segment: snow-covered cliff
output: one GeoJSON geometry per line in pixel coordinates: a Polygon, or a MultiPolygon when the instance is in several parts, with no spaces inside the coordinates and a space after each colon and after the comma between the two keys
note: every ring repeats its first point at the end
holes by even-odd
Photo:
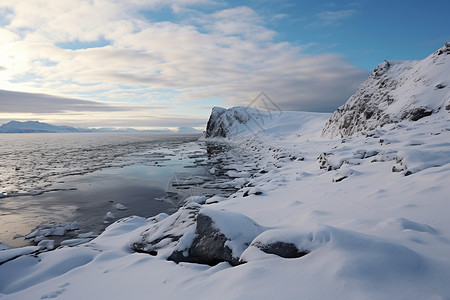
{"type": "Polygon", "coordinates": [[[342,106],[336,110],[327,122],[323,131],[323,136],[332,138],[350,136],[359,132],[368,131],[387,124],[407,120],[415,121],[431,115],[439,115],[447,119],[450,111],[450,43],[446,43],[443,47],[424,59],[417,61],[385,61],[378,66],[364,83],[360,86],[355,94],[342,106]]]}
{"type": "Polygon", "coordinates": [[[235,107],[228,109],[217,107],[213,107],[210,117],[208,121],[205,136],[206,138],[215,137],[228,137],[252,128],[257,129],[270,121],[269,114],[265,112],[247,107],[235,107]]]}

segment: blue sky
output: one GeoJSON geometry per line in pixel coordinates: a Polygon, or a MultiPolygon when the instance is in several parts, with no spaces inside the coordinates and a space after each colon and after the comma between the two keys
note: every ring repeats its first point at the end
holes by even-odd
{"type": "Polygon", "coordinates": [[[311,1],[266,0],[228,1],[206,0],[82,0],[72,1],[50,0],[32,0],[12,1],[0,0],[0,123],[12,120],[38,120],[50,123],[91,127],[173,128],[183,126],[203,128],[212,106],[246,106],[263,90],[283,109],[330,112],[344,103],[377,64],[386,59],[422,59],[449,41],[448,16],[450,1],[439,0],[421,1],[311,1]]]}

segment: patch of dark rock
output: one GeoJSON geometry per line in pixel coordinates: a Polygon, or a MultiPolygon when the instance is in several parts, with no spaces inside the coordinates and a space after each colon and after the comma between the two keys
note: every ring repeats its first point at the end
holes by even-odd
{"type": "Polygon", "coordinates": [[[392,168],[392,172],[401,172],[405,170],[403,166],[394,165],[392,168]]]}
{"type": "Polygon", "coordinates": [[[320,169],[324,169],[328,171],[330,171],[334,169],[332,165],[329,163],[328,158],[330,156],[335,155],[332,153],[323,153],[318,156],[319,165],[320,169]]]}
{"type": "Polygon", "coordinates": [[[408,176],[414,174],[410,171],[406,171],[405,174],[405,176],[408,176]]]}
{"type": "Polygon", "coordinates": [[[194,259],[198,263],[210,265],[215,265],[221,262],[227,262],[234,266],[239,265],[239,258],[233,257],[231,249],[225,245],[226,241],[228,240],[225,235],[215,228],[213,220],[209,217],[200,213],[197,218],[196,236],[189,250],[189,259],[194,259]]]}
{"type": "Polygon", "coordinates": [[[347,176],[343,176],[336,178],[331,181],[335,182],[340,182],[349,177],[347,176]]]}
{"type": "Polygon", "coordinates": [[[441,83],[438,84],[434,87],[437,89],[442,89],[446,87],[446,85],[441,83]]]}
{"type": "Polygon", "coordinates": [[[273,243],[267,244],[256,243],[252,245],[258,248],[262,251],[268,254],[274,254],[284,258],[299,258],[311,252],[307,250],[301,250],[296,247],[293,243],[289,243],[283,242],[278,241],[273,243]]]}
{"type": "Polygon", "coordinates": [[[251,194],[258,195],[264,194],[263,193],[263,192],[258,190],[251,193],[250,192],[250,190],[248,190],[244,192],[243,197],[246,197],[250,195],[251,194]]]}
{"type": "Polygon", "coordinates": [[[417,121],[425,117],[430,116],[433,112],[432,110],[422,107],[418,107],[420,108],[416,108],[408,112],[407,111],[405,116],[404,114],[404,118],[410,117],[409,118],[409,120],[413,121],[417,121]]]}
{"type": "Polygon", "coordinates": [[[169,239],[172,241],[178,241],[181,237],[182,236],[177,236],[171,235],[169,234],[154,240],[150,242],[141,241],[131,244],[131,249],[136,252],[141,253],[146,253],[156,257],[157,253],[157,249],[159,249],[160,248],[156,245],[165,239],[169,239]]]}

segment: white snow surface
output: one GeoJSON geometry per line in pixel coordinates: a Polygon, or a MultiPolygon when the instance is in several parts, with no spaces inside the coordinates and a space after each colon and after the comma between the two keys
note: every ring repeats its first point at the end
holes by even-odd
{"type": "MultiPolygon", "coordinates": [[[[372,130],[369,134],[340,139],[322,138],[322,130],[330,114],[291,112],[270,113],[243,108],[228,109],[215,109],[222,114],[247,116],[246,124],[230,118],[227,138],[209,138],[209,142],[228,143],[247,154],[249,163],[261,170],[247,178],[243,188],[228,198],[215,197],[201,205],[192,201],[171,216],[163,214],[148,219],[135,216],[116,221],[94,240],[78,245],[76,239],[67,246],[38,254],[32,253],[40,248],[10,249],[2,245],[0,256],[4,262],[0,266],[0,299],[211,299],[355,299],[450,299],[450,184],[450,113],[445,111],[414,121],[407,119],[372,130]],[[253,239],[246,249],[236,249],[244,263],[234,267],[225,262],[212,266],[190,263],[176,263],[166,260],[172,250],[186,251],[195,236],[195,223],[191,213],[197,209],[214,220],[216,226],[232,238],[226,243],[233,248],[233,237],[253,239]],[[154,242],[163,235],[182,236],[178,241],[167,240],[167,245],[156,256],[133,252],[130,245],[144,234],[154,242]],[[285,258],[263,252],[256,244],[289,243],[310,253],[298,258],[285,258]]],[[[244,167],[244,162],[235,162],[244,167]]],[[[236,173],[247,171],[243,168],[236,173]]]]}

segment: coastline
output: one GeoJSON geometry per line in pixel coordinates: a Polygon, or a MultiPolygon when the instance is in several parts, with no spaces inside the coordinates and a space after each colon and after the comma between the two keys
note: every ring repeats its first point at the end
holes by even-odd
{"type": "MultiPolygon", "coordinates": [[[[118,299],[132,293],[133,297],[144,297],[150,294],[157,298],[205,299],[214,291],[218,299],[243,298],[268,298],[293,299],[304,293],[305,297],[347,299],[362,294],[366,299],[399,298],[449,294],[447,279],[450,275],[448,219],[445,212],[449,209],[446,197],[450,189],[444,182],[450,172],[447,160],[437,169],[432,161],[417,167],[410,164],[413,175],[405,176],[406,171],[392,172],[398,156],[433,150],[428,157],[448,148],[441,140],[450,134],[440,120],[427,120],[388,126],[371,134],[342,140],[321,138],[320,133],[326,115],[316,115],[302,120],[302,114],[291,113],[267,123],[267,127],[257,133],[249,132],[223,139],[206,139],[210,142],[230,143],[236,154],[227,164],[226,171],[236,176],[228,181],[244,185],[229,197],[192,197],[174,215],[160,214],[148,219],[134,216],[119,220],[111,225],[98,237],[88,243],[73,247],[65,247],[38,255],[40,262],[29,279],[12,278],[4,281],[0,286],[4,299],[18,299],[32,295],[50,296],[57,292],[61,299],[89,298],[99,293],[111,299],[118,299]],[[216,254],[224,259],[199,261],[202,257],[198,249],[201,242],[200,235],[214,248],[209,237],[227,237],[222,242],[230,251],[216,254]],[[63,271],[44,281],[35,276],[51,265],[60,264],[65,261],[63,271]],[[199,231],[197,220],[215,230],[199,231]],[[90,278],[96,278],[96,286],[83,284],[90,278]],[[411,140],[419,144],[411,148],[411,140]],[[297,251],[285,252],[294,246],[297,251]],[[119,288],[126,281],[127,289],[119,288]],[[284,121],[283,132],[278,130],[284,121]],[[255,172],[248,175],[251,167],[255,172]]],[[[26,261],[35,259],[24,256],[0,265],[0,272],[8,272],[21,264],[19,275],[29,273],[32,267],[26,261]]],[[[212,154],[208,159],[217,160],[212,154]]]]}

